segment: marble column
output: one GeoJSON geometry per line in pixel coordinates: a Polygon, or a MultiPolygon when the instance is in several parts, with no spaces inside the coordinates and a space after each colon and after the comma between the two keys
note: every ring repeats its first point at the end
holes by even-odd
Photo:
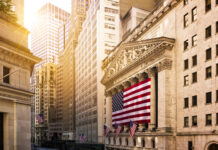
{"type": "Polygon", "coordinates": [[[151,102],[150,106],[150,110],[151,116],[149,125],[149,129],[153,130],[151,129],[155,128],[156,122],[156,103],[155,88],[155,73],[153,68],[149,69],[147,71],[148,76],[151,80],[151,93],[150,104],[151,102]]]}
{"type": "Polygon", "coordinates": [[[106,124],[111,130],[112,128],[112,92],[110,91],[109,90],[106,94],[106,124]]]}
{"type": "MultiPolygon", "coordinates": [[[[131,83],[128,81],[127,81],[122,84],[124,89],[125,89],[131,86],[131,83]]],[[[124,125],[124,132],[127,132],[129,129],[129,125],[124,125]]]]}

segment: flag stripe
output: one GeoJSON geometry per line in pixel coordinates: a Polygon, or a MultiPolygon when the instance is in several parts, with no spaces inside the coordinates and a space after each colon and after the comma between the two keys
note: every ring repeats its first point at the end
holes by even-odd
{"type": "Polygon", "coordinates": [[[136,96],[129,99],[125,101],[124,102],[125,105],[127,103],[138,98],[141,98],[146,96],[150,96],[150,92],[147,92],[147,93],[136,96]]]}
{"type": "Polygon", "coordinates": [[[137,111],[137,114],[136,112],[126,113],[125,113],[122,115],[113,116],[112,119],[115,120],[113,119],[118,119],[130,116],[139,114],[150,113],[150,109],[146,109],[146,111],[144,108],[143,110],[137,111]]]}
{"type": "MultiPolygon", "coordinates": [[[[130,120],[135,121],[135,122],[138,121],[144,121],[145,123],[150,122],[150,116],[142,116],[144,117],[131,118],[120,121],[115,121],[117,122],[116,123],[120,124],[129,124],[130,120]]],[[[112,122],[113,126],[115,123],[115,122],[113,124],[112,122]]]]}
{"type": "Polygon", "coordinates": [[[128,88],[124,89],[124,93],[126,94],[129,93],[126,91],[132,91],[130,90],[136,87],[142,88],[141,87],[142,85],[145,86],[150,84],[151,79],[149,79],[151,78],[147,79],[132,86],[128,88]],[[146,83],[148,84],[145,84],[146,83]],[[126,92],[127,93],[125,93],[125,92],[126,92]]]}
{"type": "Polygon", "coordinates": [[[125,94],[124,97],[127,97],[133,94],[141,91],[144,90],[150,89],[150,85],[146,85],[146,86],[141,88],[137,88],[137,89],[127,94],[126,93],[125,91],[124,94],[125,94]]]}
{"type": "Polygon", "coordinates": [[[129,106],[129,105],[140,102],[145,102],[143,103],[150,102],[150,94],[149,96],[136,98],[136,99],[126,103],[124,103],[124,108],[130,107],[129,106]]]}
{"type": "Polygon", "coordinates": [[[146,116],[150,116],[150,112],[145,112],[143,113],[137,114],[133,114],[120,118],[121,117],[117,118],[112,119],[115,121],[121,121],[122,120],[134,118],[146,116]]]}
{"type": "Polygon", "coordinates": [[[128,100],[137,96],[139,96],[148,92],[150,92],[150,89],[145,89],[147,90],[143,90],[128,96],[123,98],[125,103],[126,100],[128,100]]]}

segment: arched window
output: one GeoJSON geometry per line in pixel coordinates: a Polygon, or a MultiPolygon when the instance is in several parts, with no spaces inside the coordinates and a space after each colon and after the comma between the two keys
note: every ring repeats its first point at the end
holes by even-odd
{"type": "Polygon", "coordinates": [[[142,147],[145,147],[145,139],[142,139],[142,147]]]}
{"type": "Polygon", "coordinates": [[[208,148],[208,150],[218,150],[218,144],[211,144],[208,148]]]}

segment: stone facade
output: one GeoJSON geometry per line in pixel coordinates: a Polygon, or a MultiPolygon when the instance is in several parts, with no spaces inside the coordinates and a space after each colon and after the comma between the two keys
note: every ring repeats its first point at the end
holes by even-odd
{"type": "Polygon", "coordinates": [[[31,150],[31,140],[30,142],[31,134],[31,100],[30,100],[33,95],[30,91],[29,79],[33,69],[34,64],[40,61],[40,59],[36,57],[29,51],[27,42],[28,32],[25,28],[18,24],[10,20],[10,16],[5,16],[5,14],[0,14],[0,77],[0,112],[3,117],[1,121],[3,121],[3,134],[1,134],[0,143],[0,149],[9,150],[31,150]]]}
{"type": "Polygon", "coordinates": [[[106,125],[110,127],[113,131],[105,139],[106,149],[137,149],[170,150],[188,150],[192,149],[203,150],[213,150],[217,148],[218,136],[218,120],[217,89],[216,80],[218,71],[217,60],[218,43],[217,39],[218,27],[218,8],[215,0],[210,1],[211,5],[201,2],[188,0],[187,2],[176,0],[164,0],[162,6],[160,6],[153,11],[133,30],[129,36],[125,39],[114,49],[110,53],[103,61],[103,69],[106,71],[102,81],[106,88],[105,92],[107,108],[106,113],[106,125]],[[120,134],[119,138],[115,139],[114,129],[111,122],[112,112],[112,95],[118,91],[134,84],[148,77],[151,78],[151,124],[140,124],[134,137],[130,138],[127,132],[129,127],[124,125],[124,131],[120,134]],[[186,14],[188,14],[188,25],[185,26],[186,14]],[[212,67],[212,73],[206,69],[212,67]],[[188,60],[188,68],[184,68],[188,60]],[[210,34],[209,25],[212,29],[210,34]],[[185,41],[188,40],[188,47],[185,41]],[[187,97],[188,99],[188,107],[187,104],[187,97]]]}

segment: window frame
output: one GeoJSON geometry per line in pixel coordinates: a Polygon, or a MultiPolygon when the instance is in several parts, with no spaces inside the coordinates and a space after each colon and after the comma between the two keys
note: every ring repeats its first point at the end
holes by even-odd
{"type": "Polygon", "coordinates": [[[211,10],[211,0],[205,0],[205,12],[207,12],[211,10]],[[210,2],[210,3],[209,4],[209,2],[210,2]]]}
{"type": "Polygon", "coordinates": [[[197,19],[197,7],[196,6],[192,9],[191,13],[192,11],[192,22],[196,21],[197,19]],[[195,11],[196,11],[196,12],[195,13],[195,11]]]}
{"type": "Polygon", "coordinates": [[[212,102],[212,92],[206,92],[205,99],[206,97],[206,104],[211,104],[212,102]]]}
{"type": "Polygon", "coordinates": [[[198,125],[197,121],[198,123],[197,119],[197,115],[193,116],[192,117],[192,126],[194,127],[198,126],[198,125]],[[194,122],[195,120],[196,118],[196,122],[194,122]]]}
{"type": "Polygon", "coordinates": [[[192,56],[192,67],[196,66],[197,64],[197,55],[193,55],[195,56],[192,56]]]}
{"type": "Polygon", "coordinates": [[[211,38],[212,34],[212,26],[210,25],[206,27],[205,30],[205,37],[206,39],[211,38]]]}
{"type": "Polygon", "coordinates": [[[7,67],[8,66],[3,66],[2,74],[3,76],[2,82],[5,84],[10,84],[10,76],[11,68],[7,67]]]}
{"type": "Polygon", "coordinates": [[[197,44],[197,34],[196,34],[192,36],[192,47],[196,46],[197,44]],[[195,38],[196,38],[196,39],[195,40],[195,38]]]}
{"type": "Polygon", "coordinates": [[[189,99],[190,98],[186,97],[184,99],[184,108],[188,108],[189,106],[189,99]]]}
{"type": "Polygon", "coordinates": [[[188,49],[189,44],[188,39],[184,41],[183,45],[184,47],[184,51],[188,49]]]}
{"type": "Polygon", "coordinates": [[[208,79],[212,77],[212,68],[213,67],[209,66],[207,68],[206,66],[205,74],[206,72],[205,76],[206,74],[206,79],[208,79]],[[210,73],[209,71],[210,69],[210,73]]]}
{"type": "Polygon", "coordinates": [[[192,107],[197,106],[197,95],[193,95],[195,96],[192,96],[192,107]],[[194,104],[194,102],[195,102],[195,103],[194,104]]]}
{"type": "Polygon", "coordinates": [[[192,75],[192,83],[196,83],[197,81],[197,72],[193,72],[192,75]]]}
{"type": "Polygon", "coordinates": [[[211,126],[212,124],[212,114],[206,114],[205,117],[205,125],[207,126],[211,126]],[[210,117],[210,120],[208,120],[208,117],[210,117]],[[209,121],[211,122],[208,122],[209,121]]]}
{"type": "Polygon", "coordinates": [[[210,48],[206,49],[205,56],[206,61],[213,59],[212,58],[212,50],[213,49],[210,48]]]}
{"type": "Polygon", "coordinates": [[[184,24],[183,23],[185,29],[189,24],[189,16],[187,12],[184,16],[183,20],[184,24]]]}
{"type": "Polygon", "coordinates": [[[184,70],[190,69],[189,68],[189,61],[190,60],[186,59],[184,61],[184,70]]]}
{"type": "Polygon", "coordinates": [[[184,78],[184,86],[188,86],[189,84],[189,75],[185,75],[184,78]]]}
{"type": "Polygon", "coordinates": [[[187,116],[185,117],[184,118],[184,127],[189,127],[189,117],[187,116]]]}

